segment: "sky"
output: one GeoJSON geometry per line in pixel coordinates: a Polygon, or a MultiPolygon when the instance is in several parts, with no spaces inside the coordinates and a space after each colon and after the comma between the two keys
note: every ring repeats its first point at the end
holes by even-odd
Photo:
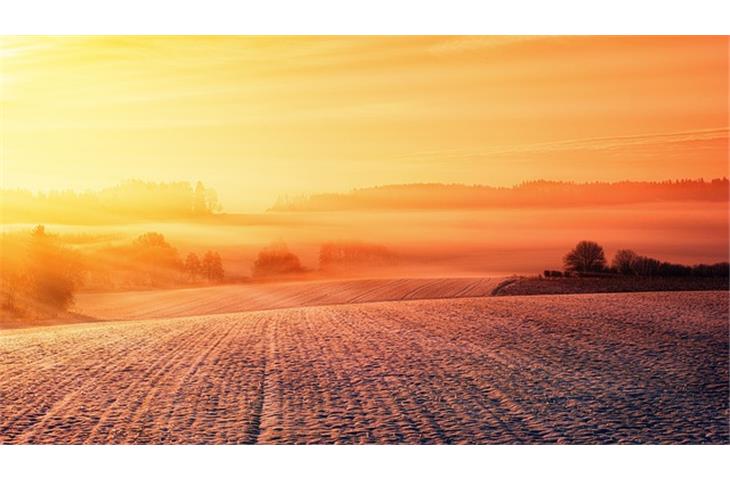
{"type": "Polygon", "coordinates": [[[225,211],[257,211],[271,206],[279,195],[340,191],[381,184],[427,182],[508,185],[536,179],[584,181],[650,180],[728,176],[728,37],[4,37],[0,39],[0,125],[1,187],[36,190],[102,188],[130,178],[154,181],[200,180],[217,189],[225,211]]]}

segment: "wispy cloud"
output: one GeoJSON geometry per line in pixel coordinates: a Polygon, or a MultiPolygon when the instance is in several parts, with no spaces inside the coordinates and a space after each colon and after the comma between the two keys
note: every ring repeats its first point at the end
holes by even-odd
{"type": "Polygon", "coordinates": [[[583,151],[590,152],[620,150],[653,146],[662,147],[680,144],[691,144],[699,142],[727,141],[730,135],[730,127],[649,134],[583,138],[521,145],[508,145],[496,146],[479,150],[449,150],[417,152],[404,155],[398,158],[445,159],[469,158],[495,156],[501,156],[538,154],[573,151],[583,151]]]}

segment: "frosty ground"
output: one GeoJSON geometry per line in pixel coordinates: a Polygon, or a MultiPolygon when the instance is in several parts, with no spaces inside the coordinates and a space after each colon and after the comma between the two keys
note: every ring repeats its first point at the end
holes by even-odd
{"type": "MultiPolygon", "coordinates": [[[[146,319],[10,330],[0,333],[0,443],[521,443],[728,443],[728,292],[668,292],[457,298],[378,301],[395,287],[382,285],[359,303],[288,307],[246,312],[244,306],[228,302],[227,313],[200,313],[204,300],[188,296],[196,314],[184,317],[174,303],[149,305],[146,319]]],[[[467,287],[451,285],[452,297],[467,287]]],[[[95,298],[95,309],[103,311],[101,299],[95,298]]],[[[210,295],[224,294],[208,289],[210,295]]]]}

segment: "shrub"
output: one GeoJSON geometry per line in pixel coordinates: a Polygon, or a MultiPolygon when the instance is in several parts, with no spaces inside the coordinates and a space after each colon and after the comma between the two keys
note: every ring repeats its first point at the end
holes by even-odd
{"type": "Polygon", "coordinates": [[[321,270],[356,270],[368,267],[373,267],[390,265],[396,263],[396,256],[385,247],[381,245],[358,242],[332,242],[321,245],[319,257],[319,265],[321,270]]]}
{"type": "Polygon", "coordinates": [[[304,270],[298,257],[289,251],[287,247],[284,243],[276,243],[260,251],[254,263],[252,273],[254,277],[266,277],[288,275],[303,273],[304,270]]]}

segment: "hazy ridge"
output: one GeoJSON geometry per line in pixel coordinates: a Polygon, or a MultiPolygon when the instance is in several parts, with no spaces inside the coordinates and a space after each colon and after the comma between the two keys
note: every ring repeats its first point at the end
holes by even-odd
{"type": "Polygon", "coordinates": [[[465,209],[521,207],[581,207],[601,205],[615,205],[650,202],[691,201],[727,201],[730,191],[727,177],[709,180],[670,180],[659,182],[642,182],[638,181],[577,183],[539,180],[526,182],[510,187],[496,187],[481,185],[447,184],[438,183],[387,185],[356,189],[346,193],[327,193],[293,197],[285,196],[280,198],[270,210],[275,212],[292,211],[358,210],[375,209],[465,209]]]}

